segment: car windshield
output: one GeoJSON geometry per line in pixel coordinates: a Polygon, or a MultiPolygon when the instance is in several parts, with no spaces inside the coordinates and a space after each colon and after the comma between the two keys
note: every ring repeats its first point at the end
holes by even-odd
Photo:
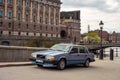
{"type": "Polygon", "coordinates": [[[49,49],[60,51],[68,52],[70,50],[71,46],[69,45],[59,44],[57,44],[53,46],[49,49]]]}

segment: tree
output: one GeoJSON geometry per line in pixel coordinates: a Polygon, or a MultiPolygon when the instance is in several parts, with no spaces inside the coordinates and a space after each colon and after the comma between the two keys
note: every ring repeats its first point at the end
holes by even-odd
{"type": "Polygon", "coordinates": [[[99,43],[100,42],[100,38],[96,32],[88,32],[88,34],[84,37],[84,41],[88,43],[99,43]]]}

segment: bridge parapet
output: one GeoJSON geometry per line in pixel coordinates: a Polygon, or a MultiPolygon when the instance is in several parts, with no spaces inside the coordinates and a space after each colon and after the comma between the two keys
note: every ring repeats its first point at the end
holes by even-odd
{"type": "MultiPolygon", "coordinates": [[[[84,44],[85,46],[92,50],[99,50],[101,48],[100,44],[84,44]]],[[[120,43],[111,43],[107,44],[102,44],[102,48],[113,47],[120,47],[120,43]]]]}
{"type": "Polygon", "coordinates": [[[18,46],[4,46],[0,45],[0,62],[11,62],[9,61],[13,62],[20,61],[20,62],[24,61],[28,61],[31,53],[34,52],[48,49],[46,48],[42,48],[38,47],[40,48],[36,47],[24,47],[20,46],[22,47],[18,46]]]}

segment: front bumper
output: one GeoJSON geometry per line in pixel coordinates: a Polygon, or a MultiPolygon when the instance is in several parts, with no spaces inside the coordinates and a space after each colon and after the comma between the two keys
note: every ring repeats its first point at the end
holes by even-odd
{"type": "Polygon", "coordinates": [[[37,60],[34,58],[30,58],[30,61],[34,64],[39,65],[45,67],[56,67],[57,66],[57,62],[56,61],[52,62],[47,60],[37,60]]]}

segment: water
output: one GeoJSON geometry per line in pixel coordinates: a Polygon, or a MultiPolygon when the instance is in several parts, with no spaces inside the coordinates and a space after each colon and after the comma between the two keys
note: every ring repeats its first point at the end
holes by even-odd
{"type": "Polygon", "coordinates": [[[114,53],[114,56],[117,56],[117,53],[119,57],[120,55],[120,47],[108,47],[110,48],[105,48],[104,50],[104,54],[110,55],[110,49],[113,49],[114,53]]]}

